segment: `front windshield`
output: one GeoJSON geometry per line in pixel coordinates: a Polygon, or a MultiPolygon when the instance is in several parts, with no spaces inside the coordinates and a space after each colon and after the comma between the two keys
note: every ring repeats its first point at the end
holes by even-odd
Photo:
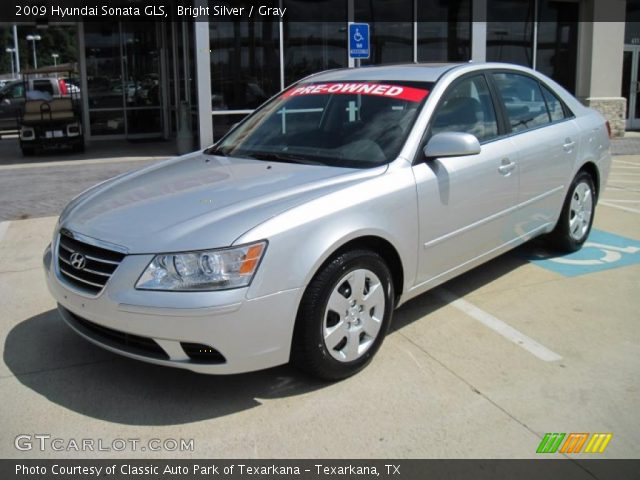
{"type": "Polygon", "coordinates": [[[345,82],[319,83],[301,83],[291,88],[256,112],[207,153],[255,158],[266,160],[337,166],[353,168],[368,168],[387,163],[396,158],[413,124],[420,106],[430,91],[432,84],[421,82],[345,82]]]}

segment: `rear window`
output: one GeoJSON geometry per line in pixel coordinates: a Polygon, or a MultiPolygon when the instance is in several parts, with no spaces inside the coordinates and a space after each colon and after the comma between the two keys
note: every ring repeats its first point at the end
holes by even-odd
{"type": "Polygon", "coordinates": [[[551,121],[547,109],[546,103],[539,85],[537,81],[527,76],[517,74],[505,73],[496,73],[494,76],[497,86],[505,105],[512,132],[519,132],[548,124],[551,121]]]}
{"type": "Polygon", "coordinates": [[[541,85],[542,92],[548,108],[550,117],[553,122],[561,120],[566,118],[562,103],[550,90],[543,85],[541,85]]]}
{"type": "Polygon", "coordinates": [[[35,90],[47,93],[54,95],[54,91],[53,86],[51,81],[47,80],[34,80],[33,83],[33,90],[35,90]]]}

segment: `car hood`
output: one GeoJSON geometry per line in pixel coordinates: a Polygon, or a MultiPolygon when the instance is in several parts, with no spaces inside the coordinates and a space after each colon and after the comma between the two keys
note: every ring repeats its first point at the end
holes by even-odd
{"type": "Polygon", "coordinates": [[[71,202],[61,216],[60,225],[77,233],[124,247],[131,253],[152,253],[193,250],[229,246],[242,234],[266,220],[302,203],[355,182],[381,174],[386,170],[386,166],[363,170],[357,169],[260,161],[249,159],[214,156],[197,152],[116,177],[86,191],[71,202]]]}

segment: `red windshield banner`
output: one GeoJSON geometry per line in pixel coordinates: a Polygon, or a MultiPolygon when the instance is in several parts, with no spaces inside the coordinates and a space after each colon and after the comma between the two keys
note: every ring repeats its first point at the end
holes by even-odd
{"type": "Polygon", "coordinates": [[[429,90],[409,87],[405,86],[374,83],[327,83],[323,84],[314,84],[304,85],[291,89],[284,94],[285,97],[326,94],[358,94],[378,96],[390,98],[394,98],[414,102],[420,102],[429,94],[429,90]]]}

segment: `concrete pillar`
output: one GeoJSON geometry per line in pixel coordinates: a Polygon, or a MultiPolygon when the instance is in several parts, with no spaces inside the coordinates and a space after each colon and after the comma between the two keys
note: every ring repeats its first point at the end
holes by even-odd
{"type": "Polygon", "coordinates": [[[486,20],[487,14],[487,0],[475,0],[472,5],[472,19],[482,19],[486,21],[473,21],[472,26],[471,51],[471,60],[474,62],[486,62],[487,23],[486,20]]]}
{"type": "MultiPolygon", "coordinates": [[[[209,22],[201,18],[194,24],[195,48],[196,76],[198,93],[197,97],[198,101],[198,116],[199,138],[200,148],[205,148],[213,143],[213,129],[211,99],[210,47],[209,30],[209,22]]],[[[193,4],[197,6],[206,6],[205,0],[198,0],[193,4]]]]}
{"type": "Polygon", "coordinates": [[[576,95],[584,104],[600,111],[609,121],[614,136],[624,136],[626,100],[621,93],[625,22],[605,22],[593,21],[599,18],[624,18],[626,4],[626,0],[609,0],[605,2],[597,0],[588,0],[582,3],[581,21],[579,30],[576,95]]]}
{"type": "Polygon", "coordinates": [[[91,141],[89,106],[87,74],[86,54],[85,45],[84,22],[76,22],[76,39],[78,47],[78,59],[80,83],[80,92],[84,92],[81,96],[81,101],[82,109],[81,113],[82,117],[82,125],[85,147],[90,145],[91,141]]]}

